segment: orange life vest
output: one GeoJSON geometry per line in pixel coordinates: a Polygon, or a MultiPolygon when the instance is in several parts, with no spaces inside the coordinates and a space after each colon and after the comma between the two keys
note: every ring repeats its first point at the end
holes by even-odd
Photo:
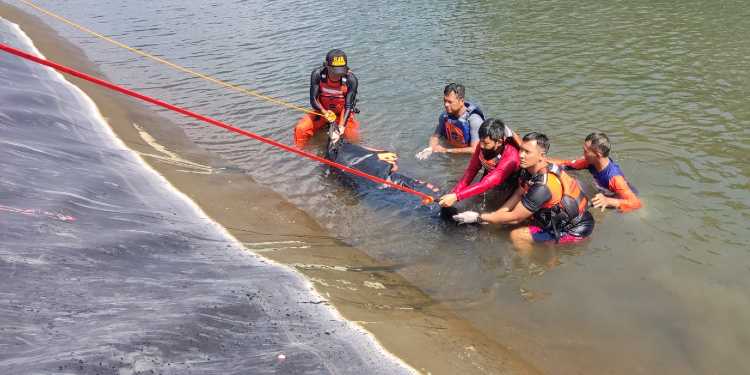
{"type": "Polygon", "coordinates": [[[557,164],[549,164],[547,171],[542,179],[525,185],[526,191],[532,184],[545,184],[550,190],[552,197],[544,204],[540,210],[535,213],[535,217],[541,226],[547,228],[551,228],[555,231],[556,235],[570,227],[578,223],[577,219],[582,218],[588,208],[589,202],[582,190],[578,181],[566,173],[557,164]]]}
{"type": "Polygon", "coordinates": [[[340,82],[332,82],[327,79],[327,74],[323,73],[319,82],[319,93],[318,100],[325,109],[335,112],[337,116],[342,114],[345,107],[346,97],[349,89],[346,83],[346,77],[341,77],[340,82]]]}

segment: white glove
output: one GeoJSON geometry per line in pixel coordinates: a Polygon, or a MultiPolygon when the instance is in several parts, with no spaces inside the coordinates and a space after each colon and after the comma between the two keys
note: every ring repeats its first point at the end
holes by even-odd
{"type": "Polygon", "coordinates": [[[460,224],[465,224],[478,223],[480,214],[478,212],[470,211],[465,211],[460,213],[452,216],[453,219],[460,224]]]}
{"type": "Polygon", "coordinates": [[[340,139],[340,135],[338,127],[336,124],[331,124],[330,126],[335,128],[330,129],[329,133],[330,143],[332,144],[336,144],[340,139]]]}
{"type": "Polygon", "coordinates": [[[415,157],[419,160],[426,160],[433,152],[432,148],[431,147],[427,147],[415,155],[415,157]]]}

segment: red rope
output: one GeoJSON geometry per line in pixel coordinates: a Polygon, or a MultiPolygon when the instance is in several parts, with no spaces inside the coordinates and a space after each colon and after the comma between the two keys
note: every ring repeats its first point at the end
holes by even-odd
{"type": "Polygon", "coordinates": [[[318,156],[310,153],[261,136],[214,119],[136,92],[75,70],[48,60],[43,59],[0,43],[0,49],[6,52],[42,65],[48,66],[57,70],[118,92],[182,114],[245,136],[306,158],[326,164],[344,171],[391,187],[420,197],[423,204],[428,204],[434,201],[432,197],[423,193],[391,182],[318,156]]]}

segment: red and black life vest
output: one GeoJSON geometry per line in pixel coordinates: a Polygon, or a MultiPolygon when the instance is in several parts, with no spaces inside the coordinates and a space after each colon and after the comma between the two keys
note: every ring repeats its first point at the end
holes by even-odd
{"type": "Polygon", "coordinates": [[[545,184],[550,191],[552,198],[545,203],[540,210],[533,214],[537,222],[542,228],[554,230],[557,237],[561,231],[565,231],[570,227],[577,225],[587,211],[589,204],[588,198],[584,194],[578,181],[566,173],[557,164],[549,164],[546,171],[541,178],[535,178],[524,181],[524,187],[527,191],[533,184],[545,184]]]}
{"type": "Polygon", "coordinates": [[[326,73],[324,71],[319,82],[319,91],[318,100],[325,109],[330,110],[339,115],[343,112],[346,102],[346,96],[349,90],[346,77],[341,77],[340,81],[336,82],[329,81],[326,73]]]}

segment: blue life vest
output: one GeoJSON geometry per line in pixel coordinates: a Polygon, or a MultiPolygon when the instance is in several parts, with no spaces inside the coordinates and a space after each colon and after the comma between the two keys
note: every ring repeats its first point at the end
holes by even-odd
{"type": "Polygon", "coordinates": [[[480,108],[468,102],[465,102],[466,111],[464,115],[458,118],[454,116],[450,115],[446,112],[442,113],[439,118],[439,123],[440,133],[446,140],[449,145],[453,147],[465,147],[470,146],[472,140],[471,137],[471,127],[468,120],[471,115],[478,114],[484,121],[484,115],[480,108]]]}
{"type": "Polygon", "coordinates": [[[610,158],[608,166],[600,172],[592,165],[587,168],[594,178],[594,181],[597,189],[607,196],[615,196],[615,193],[609,190],[609,182],[616,176],[622,176],[627,182],[631,190],[638,196],[638,190],[633,186],[627,180],[621,170],[619,165],[610,158]]]}

